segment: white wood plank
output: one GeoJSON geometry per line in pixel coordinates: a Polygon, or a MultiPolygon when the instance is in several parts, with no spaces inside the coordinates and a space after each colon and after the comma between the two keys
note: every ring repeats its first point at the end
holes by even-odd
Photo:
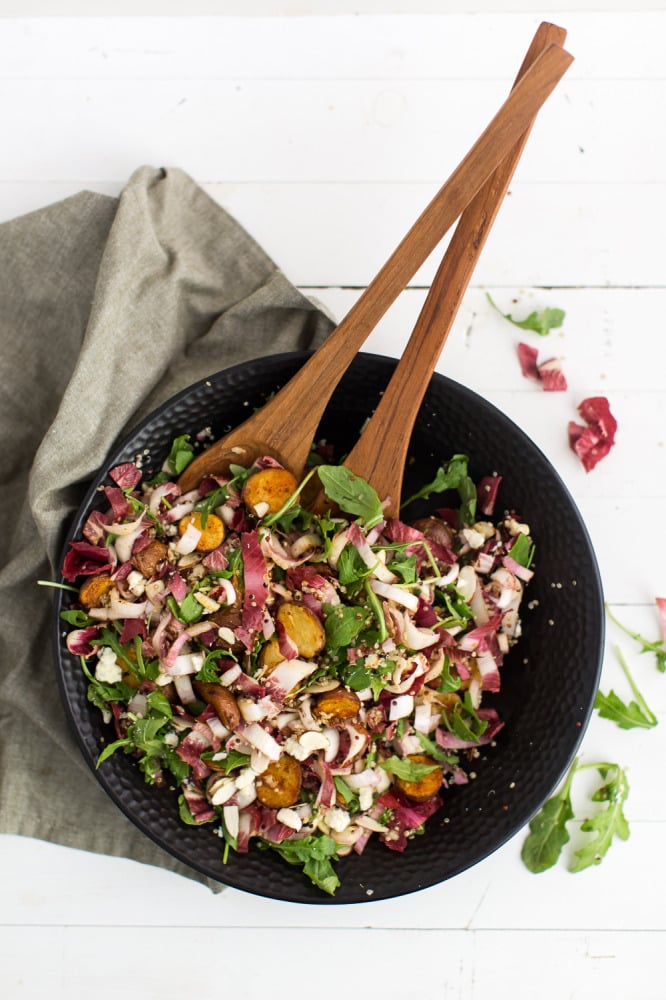
{"type": "MultiPolygon", "coordinates": [[[[340,182],[431,181],[440,184],[459,162],[503,102],[507,87],[494,81],[467,80],[462,98],[460,81],[386,81],[301,80],[91,80],[81,81],[58,77],[48,82],[33,78],[21,81],[21,100],[17,101],[17,80],[0,80],[0,116],[12,141],[3,147],[1,178],[55,179],[75,173],[98,180],[126,174],[138,163],[179,164],[203,179],[340,182]],[[34,149],[34,134],[40,134],[39,150],[34,149]]],[[[663,181],[666,174],[666,144],[648,142],[654,122],[666,117],[666,80],[592,81],[565,79],[541,111],[516,174],[522,182],[649,183],[663,181]]]]}
{"type": "Polygon", "coordinates": [[[340,964],[348,969],[357,962],[371,979],[373,992],[390,1000],[411,994],[415,979],[414,957],[418,959],[418,980],[427,984],[428,995],[447,1000],[482,1000],[489,995],[502,1000],[535,995],[547,1000],[600,998],[605,995],[662,1000],[663,992],[654,975],[655,961],[665,941],[662,933],[631,934],[560,931],[555,933],[472,931],[338,930],[331,942],[330,931],[303,929],[296,935],[285,929],[228,930],[221,936],[215,929],[108,928],[101,935],[96,928],[79,927],[59,929],[12,929],[4,934],[0,952],[3,964],[2,978],[12,998],[65,1000],[90,992],[100,1000],[112,1000],[131,983],[140,984],[141,996],[147,1000],[183,995],[208,996],[223,982],[223,990],[242,1000],[254,1000],[268,989],[275,976],[284,981],[290,969],[298,982],[315,984],[320,1000],[337,1000],[340,994],[340,964]]]}
{"type": "MultiPolygon", "coordinates": [[[[664,287],[666,280],[662,258],[644,232],[647,218],[654,233],[666,230],[666,181],[661,184],[515,184],[500,213],[474,274],[474,285],[504,287],[512,295],[529,286],[603,287],[664,287]]],[[[198,182],[257,239],[293,282],[302,287],[363,286],[371,279],[434,195],[438,184],[318,184],[234,183],[212,180],[190,171],[198,182]]],[[[117,166],[117,176],[99,180],[82,174],[51,180],[29,179],[0,180],[0,222],[86,189],[116,196],[140,161],[130,150],[125,167],[117,166]]],[[[437,251],[414,278],[413,285],[428,286],[439,261],[437,251]]],[[[81,164],[72,160],[68,167],[75,171],[81,164]]],[[[622,315],[632,311],[628,304],[622,315]]],[[[607,314],[606,326],[613,318],[607,314]]]]}
{"type": "MultiPolygon", "coordinates": [[[[446,4],[446,16],[442,16],[441,4],[434,0],[435,16],[404,18],[391,16],[386,3],[381,5],[377,16],[294,17],[274,16],[274,3],[268,3],[264,17],[183,18],[174,23],[161,0],[158,18],[120,17],[122,7],[115,1],[108,18],[38,20],[25,17],[6,22],[0,35],[0,76],[8,78],[101,78],[312,79],[456,80],[479,79],[510,80],[539,20],[556,12],[552,2],[546,15],[538,8],[520,14],[514,0],[512,13],[490,12],[479,18],[453,13],[451,4],[446,4]]],[[[576,58],[567,78],[664,79],[662,43],[666,21],[663,9],[647,14],[645,1],[628,12],[613,15],[605,4],[603,43],[599,44],[598,15],[568,9],[556,18],[568,31],[567,45],[576,58]],[[633,46],[625,45],[628,32],[637,40],[633,46]]],[[[303,3],[303,14],[316,15],[317,3],[303,3]]],[[[100,7],[100,0],[87,0],[83,14],[100,7]]],[[[128,13],[139,14],[143,5],[134,0],[128,13]]],[[[336,0],[330,13],[342,14],[341,5],[336,0]]],[[[247,15],[248,0],[242,0],[240,14],[247,15]]],[[[409,13],[418,13],[413,4],[403,2],[409,13]]],[[[30,12],[25,0],[21,0],[20,9],[30,12]]],[[[64,14],[64,3],[58,3],[58,12],[64,14]]],[[[219,13],[228,13],[228,1],[219,13]]]]}

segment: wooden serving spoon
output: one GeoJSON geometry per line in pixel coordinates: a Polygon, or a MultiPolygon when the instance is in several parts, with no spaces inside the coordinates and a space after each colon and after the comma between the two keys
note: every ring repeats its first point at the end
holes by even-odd
{"type": "Polygon", "coordinates": [[[526,70],[499,111],[337,328],[272,400],[242,424],[196,457],[178,479],[178,483],[183,493],[195,488],[205,476],[227,473],[230,462],[247,466],[263,454],[273,455],[300,479],[322,415],[334,389],[370,332],[485,182],[526,132],[538,111],[571,64],[572,58],[559,44],[550,44],[526,70]]]}
{"type": "MultiPolygon", "coordinates": [[[[344,464],[353,472],[371,483],[384,502],[385,514],[390,517],[398,517],[403,476],[412,429],[427,387],[453,323],[474,268],[505,195],[529,135],[529,126],[511,152],[488,179],[463,212],[428,294],[410,339],[378,405],[344,464]]],[[[550,44],[563,45],[567,34],[563,29],[544,21],[538,29],[516,78],[516,84],[550,44]]],[[[324,502],[320,493],[315,505],[321,509],[324,502]]]]}

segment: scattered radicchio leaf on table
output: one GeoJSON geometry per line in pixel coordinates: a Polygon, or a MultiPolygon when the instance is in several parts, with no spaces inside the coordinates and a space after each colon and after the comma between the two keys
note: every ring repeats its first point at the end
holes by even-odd
{"type": "Polygon", "coordinates": [[[568,428],[570,446],[578,456],[587,472],[591,471],[601,459],[607,456],[615,441],[617,422],[611,412],[607,397],[587,397],[578,405],[578,412],[586,422],[587,427],[570,420],[568,428]]]}
{"type": "Polygon", "coordinates": [[[522,341],[517,344],[517,351],[522,373],[524,377],[533,379],[540,382],[544,391],[565,391],[567,387],[567,382],[559,360],[554,357],[538,365],[538,353],[536,349],[522,341]]]}

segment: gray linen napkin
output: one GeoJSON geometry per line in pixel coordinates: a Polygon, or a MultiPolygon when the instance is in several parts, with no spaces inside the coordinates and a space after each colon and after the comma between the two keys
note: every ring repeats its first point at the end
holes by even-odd
{"type": "Polygon", "coordinates": [[[0,548],[0,833],[18,834],[164,867],[220,888],[162,851],[133,826],[107,797],[85,765],[70,732],[58,694],[50,649],[51,591],[36,585],[38,578],[53,578],[65,525],[115,439],[165,398],[212,372],[257,356],[317,346],[331,329],[332,322],[294,288],[250,236],[182,171],[141,168],[132,176],[118,200],[86,192],[0,226],[0,508],[3,512],[0,548]]]}

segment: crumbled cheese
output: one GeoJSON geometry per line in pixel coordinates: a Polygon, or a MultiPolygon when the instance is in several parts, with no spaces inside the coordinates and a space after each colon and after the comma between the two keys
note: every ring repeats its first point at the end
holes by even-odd
{"type": "Polygon", "coordinates": [[[95,677],[99,682],[113,684],[122,681],[122,669],[113,650],[109,647],[103,647],[98,655],[98,662],[95,671],[95,677]]]}
{"type": "Polygon", "coordinates": [[[178,747],[179,739],[178,735],[175,731],[170,731],[165,734],[163,738],[163,742],[168,746],[172,748],[178,747]]]}
{"type": "Polygon", "coordinates": [[[139,571],[133,570],[128,574],[126,582],[131,593],[138,597],[142,596],[144,594],[147,581],[139,571]]]}
{"type": "Polygon", "coordinates": [[[486,541],[484,534],[474,528],[466,528],[462,530],[462,534],[465,540],[471,549],[478,549],[482,547],[486,541]]]}
{"type": "Polygon", "coordinates": [[[335,807],[326,811],[325,816],[325,821],[329,827],[337,832],[342,832],[350,825],[350,818],[349,814],[346,810],[335,807]]]}
{"type": "Polygon", "coordinates": [[[513,518],[510,517],[505,520],[505,525],[511,536],[515,536],[519,534],[530,535],[530,530],[529,525],[517,521],[513,518]]]}

